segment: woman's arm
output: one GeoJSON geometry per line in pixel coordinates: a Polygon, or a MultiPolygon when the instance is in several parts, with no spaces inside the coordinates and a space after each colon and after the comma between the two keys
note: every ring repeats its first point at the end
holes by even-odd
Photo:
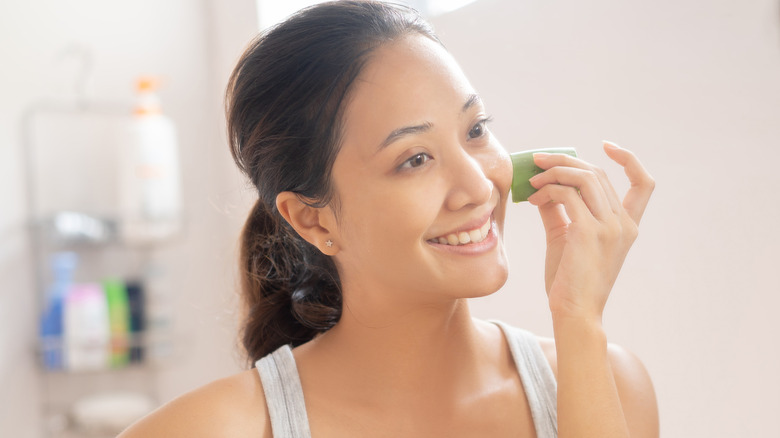
{"type": "MultiPolygon", "coordinates": [[[[655,438],[659,436],[659,422],[657,404],[653,384],[647,371],[639,359],[631,353],[617,345],[609,343],[607,347],[608,364],[613,376],[621,407],[629,433],[631,437],[651,437],[655,438]]],[[[556,377],[558,376],[556,345],[554,340],[549,338],[540,338],[538,339],[556,377]]]]}
{"type": "Polygon", "coordinates": [[[657,425],[643,431],[645,424],[657,424],[657,413],[651,385],[640,363],[617,350],[611,354],[601,322],[604,307],[627,253],[637,236],[638,225],[654,187],[653,181],[633,153],[605,142],[605,153],[623,167],[632,185],[622,202],[603,171],[579,159],[560,154],[535,156],[536,165],[547,170],[531,179],[532,185],[539,190],[527,200],[539,208],[547,236],[546,285],[553,323],[557,361],[559,438],[657,436],[657,425]],[[634,383],[640,384],[639,388],[624,388],[634,383]]]}
{"type": "Polygon", "coordinates": [[[608,343],[600,325],[586,322],[569,320],[553,322],[556,339],[555,347],[557,359],[558,401],[558,419],[559,437],[610,437],[657,438],[659,434],[657,405],[651,379],[638,358],[619,347],[608,343]]]}

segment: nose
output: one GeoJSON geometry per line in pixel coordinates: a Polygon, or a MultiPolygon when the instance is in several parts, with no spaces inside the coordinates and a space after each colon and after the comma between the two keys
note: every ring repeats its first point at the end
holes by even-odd
{"type": "Polygon", "coordinates": [[[451,183],[446,203],[447,208],[454,211],[469,207],[484,205],[490,201],[494,187],[493,181],[489,178],[483,165],[478,157],[470,155],[466,150],[459,148],[458,152],[452,155],[449,172],[451,183]]]}

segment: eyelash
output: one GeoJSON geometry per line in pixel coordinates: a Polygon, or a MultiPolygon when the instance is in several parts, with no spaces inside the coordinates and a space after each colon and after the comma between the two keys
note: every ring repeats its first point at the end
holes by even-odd
{"type": "Polygon", "coordinates": [[[486,125],[493,120],[492,116],[488,116],[490,117],[485,117],[478,121],[471,129],[468,134],[469,139],[474,139],[482,137],[487,133],[486,125]],[[478,136],[472,137],[471,135],[475,128],[480,127],[482,131],[478,136]]]}
{"type": "MultiPolygon", "coordinates": [[[[433,158],[427,153],[422,152],[413,155],[413,156],[406,160],[399,166],[398,170],[402,171],[414,169],[423,165],[433,158]],[[414,161],[419,159],[421,157],[425,157],[425,161],[415,166],[411,165],[414,161]]],[[[493,120],[492,116],[481,118],[469,131],[468,136],[470,140],[480,138],[485,136],[487,132],[486,125],[493,120]],[[471,137],[472,132],[479,127],[483,131],[478,135],[474,137],[471,137]]]]}
{"type": "Polygon", "coordinates": [[[400,165],[398,169],[402,171],[405,170],[409,170],[414,169],[423,165],[433,158],[429,154],[421,152],[414,155],[405,161],[400,165]],[[413,166],[411,165],[413,161],[422,156],[426,157],[424,162],[417,166],[413,166]]]}

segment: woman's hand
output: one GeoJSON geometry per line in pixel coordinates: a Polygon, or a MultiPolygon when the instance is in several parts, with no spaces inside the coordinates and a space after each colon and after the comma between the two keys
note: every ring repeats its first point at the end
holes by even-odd
{"type": "Polygon", "coordinates": [[[600,321],[606,301],[629,249],[637,236],[638,225],[654,188],[654,181],[633,153],[606,141],[603,148],[608,156],[623,167],[631,185],[622,203],[603,170],[579,159],[561,154],[534,154],[534,163],[545,171],[531,179],[531,184],[539,190],[527,200],[539,208],[547,236],[545,279],[550,308],[554,317],[572,317],[600,321]]]}

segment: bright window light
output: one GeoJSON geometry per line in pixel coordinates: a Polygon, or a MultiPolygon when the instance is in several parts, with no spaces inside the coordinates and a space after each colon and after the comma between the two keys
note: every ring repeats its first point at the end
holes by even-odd
{"type": "Polygon", "coordinates": [[[427,12],[426,10],[428,16],[435,16],[443,14],[457,9],[465,6],[469,4],[474,2],[476,0],[427,0],[427,12]]]}
{"type": "MultiPolygon", "coordinates": [[[[283,20],[290,15],[302,8],[326,1],[327,0],[256,0],[258,17],[258,21],[262,30],[283,20]]],[[[402,0],[398,2],[407,4],[417,9],[424,15],[428,17],[440,15],[462,7],[475,1],[474,0],[402,0]]]]}

